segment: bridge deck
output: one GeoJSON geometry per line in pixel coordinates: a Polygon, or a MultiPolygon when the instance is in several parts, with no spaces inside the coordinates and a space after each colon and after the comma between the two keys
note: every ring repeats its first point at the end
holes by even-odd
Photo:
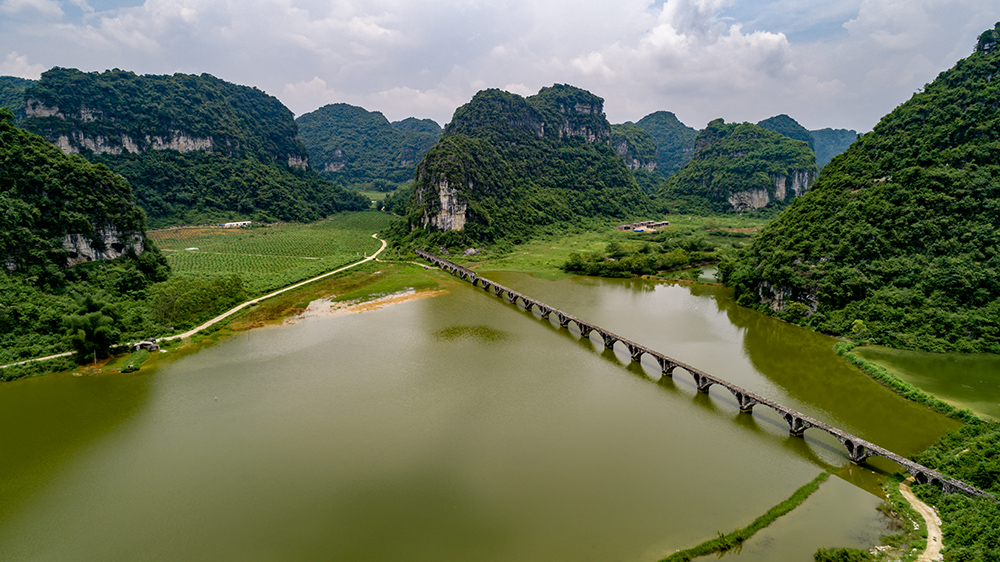
{"type": "Polygon", "coordinates": [[[568,327],[570,323],[576,324],[582,336],[587,337],[593,332],[600,334],[607,348],[613,348],[614,344],[619,342],[626,346],[634,362],[640,362],[642,355],[649,355],[657,361],[664,375],[671,376],[677,367],[691,374],[700,392],[708,393],[711,386],[716,385],[726,388],[737,400],[741,411],[751,413],[754,406],[761,405],[776,411],[788,424],[792,435],[802,436],[806,429],[816,428],[836,437],[847,450],[848,458],[853,462],[861,465],[868,457],[878,456],[894,461],[915,477],[918,482],[935,484],[947,492],[962,492],[970,496],[993,497],[987,493],[958,480],[951,478],[867,441],[749,391],[740,387],[596,325],[584,321],[574,316],[479,275],[473,271],[420,249],[415,249],[416,254],[464,280],[516,305],[519,301],[526,310],[539,309],[542,319],[548,319],[555,315],[562,327],[568,327]]]}

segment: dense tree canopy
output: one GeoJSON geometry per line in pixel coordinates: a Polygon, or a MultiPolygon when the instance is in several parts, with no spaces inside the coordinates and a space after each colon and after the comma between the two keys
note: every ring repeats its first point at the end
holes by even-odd
{"type": "Polygon", "coordinates": [[[361,184],[375,180],[387,180],[398,184],[412,179],[418,162],[443,133],[441,127],[432,120],[411,118],[391,123],[379,112],[370,112],[360,107],[339,103],[327,105],[297,118],[299,137],[308,149],[312,165],[327,178],[349,185],[361,184]]]}
{"type": "Polygon", "coordinates": [[[681,123],[672,112],[659,111],[648,115],[639,120],[636,125],[648,133],[655,144],[658,163],[657,171],[664,176],[668,177],[684,166],[693,155],[695,139],[699,131],[681,123]]]}
{"type": "Polygon", "coordinates": [[[711,122],[697,136],[694,155],[690,161],[663,184],[657,199],[672,212],[713,213],[740,210],[731,200],[735,193],[754,194],[760,204],[780,205],[795,196],[791,188],[794,174],[806,174],[811,180],[816,171],[815,157],[806,144],[749,123],[725,123],[721,118],[711,122]],[[778,185],[788,185],[783,194],[778,185]]]}
{"type": "Polygon", "coordinates": [[[771,131],[779,133],[793,139],[806,142],[811,150],[815,150],[813,135],[804,127],[795,120],[786,114],[782,114],[763,120],[757,123],[760,126],[771,131]]]}
{"type": "Polygon", "coordinates": [[[576,217],[626,217],[645,210],[647,200],[621,158],[610,145],[611,128],[603,113],[603,99],[571,86],[555,85],[527,99],[501,90],[486,90],[477,94],[471,102],[459,108],[445,130],[445,137],[425,156],[418,169],[416,182],[408,211],[409,225],[415,229],[428,228],[427,218],[441,210],[441,189],[457,189],[457,197],[468,207],[464,231],[448,233],[449,240],[466,243],[522,239],[537,226],[572,220],[576,217]]]}
{"type": "Polygon", "coordinates": [[[26,90],[28,118],[21,125],[90,159],[101,162],[130,181],[141,206],[157,224],[257,216],[296,220],[314,220],[334,211],[365,208],[369,203],[363,197],[345,192],[306,167],[308,151],[297,138],[297,127],[292,114],[280,101],[255,88],[232,84],[209,75],[140,75],[120,70],[88,74],[75,69],[55,68],[43,73],[41,80],[26,90]]]}
{"type": "Polygon", "coordinates": [[[876,127],[825,167],[816,185],[761,232],[743,259],[724,268],[726,282],[734,287],[739,303],[775,313],[828,333],[854,335],[896,347],[931,350],[1000,351],[1000,139],[1000,87],[994,77],[1000,74],[1000,51],[985,47],[982,38],[978,49],[883,118],[876,127]]]}
{"type": "Polygon", "coordinates": [[[24,93],[27,88],[35,83],[35,81],[11,76],[0,76],[0,108],[7,107],[13,111],[16,120],[22,120],[24,117],[25,102],[24,97],[24,93]]]}

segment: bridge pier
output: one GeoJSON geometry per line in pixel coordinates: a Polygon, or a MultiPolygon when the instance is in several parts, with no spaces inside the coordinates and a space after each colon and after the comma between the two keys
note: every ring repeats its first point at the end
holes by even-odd
{"type": "Polygon", "coordinates": [[[602,331],[599,331],[604,343],[605,349],[613,349],[614,345],[618,340],[613,336],[609,334],[602,331]]]}
{"type": "Polygon", "coordinates": [[[594,330],[594,327],[577,321],[577,324],[580,330],[581,336],[585,338],[589,337],[590,333],[594,330]]]}
{"type": "Polygon", "coordinates": [[[494,285],[493,288],[494,294],[499,297],[502,297],[504,292],[505,292],[505,288],[499,285],[494,285]]]}
{"type": "Polygon", "coordinates": [[[760,402],[737,390],[730,389],[733,393],[738,403],[740,411],[743,413],[752,413],[753,407],[760,402]]]}
{"type": "Polygon", "coordinates": [[[640,362],[643,354],[644,350],[638,346],[630,344],[628,346],[631,357],[631,362],[640,362]]]}
{"type": "Polygon", "coordinates": [[[800,418],[789,413],[785,413],[783,417],[786,422],[789,426],[789,431],[792,436],[798,437],[802,437],[806,429],[808,429],[812,425],[800,418]]]}
{"type": "Polygon", "coordinates": [[[492,288],[492,284],[486,280],[482,278],[480,278],[481,286],[482,289],[488,292],[490,292],[491,288],[492,288]]]}
{"type": "Polygon", "coordinates": [[[541,319],[548,319],[553,311],[552,309],[545,307],[542,306],[544,305],[539,304],[539,308],[541,312],[541,319]]]}
{"type": "Polygon", "coordinates": [[[570,321],[570,318],[565,315],[561,313],[558,313],[558,317],[559,323],[561,328],[567,328],[570,321]]]}
{"type": "Polygon", "coordinates": [[[853,464],[863,464],[870,455],[868,450],[863,444],[855,443],[849,439],[841,439],[842,443],[847,450],[849,459],[853,464]]]}
{"type": "Polygon", "coordinates": [[[656,356],[657,361],[661,369],[662,376],[667,376],[672,377],[674,369],[676,365],[668,360],[664,357],[660,356],[656,356]]]}
{"type": "Polygon", "coordinates": [[[535,304],[535,302],[533,301],[522,298],[522,303],[525,310],[530,312],[535,304]]]}
{"type": "Polygon", "coordinates": [[[508,291],[508,295],[507,297],[509,301],[511,304],[515,304],[518,298],[518,294],[510,291],[508,291]]]}
{"type": "Polygon", "coordinates": [[[701,375],[697,373],[692,373],[698,391],[702,393],[708,394],[710,386],[715,382],[705,376],[701,375]]]}

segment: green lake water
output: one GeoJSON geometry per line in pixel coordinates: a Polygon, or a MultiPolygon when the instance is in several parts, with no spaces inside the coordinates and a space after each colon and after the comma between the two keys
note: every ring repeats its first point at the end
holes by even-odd
{"type": "MultiPolygon", "coordinates": [[[[628,355],[548,322],[457,280],[444,295],[356,315],[305,319],[292,325],[254,330],[128,375],[51,376],[0,384],[0,560],[205,560],[652,561],[748,523],[827,468],[837,471],[804,505],[744,545],[744,560],[809,560],[818,546],[871,546],[884,529],[877,511],[878,475],[849,465],[839,442],[817,431],[795,439],[777,415],[758,408],[752,416],[740,414],[730,393],[715,386],[703,396],[684,372],[662,380],[654,362],[630,365],[628,355]]],[[[674,286],[639,280],[567,279],[553,281],[500,272],[489,276],[517,290],[907,456],[959,425],[888,392],[835,356],[830,339],[738,307],[722,288],[674,286]]]]}
{"type": "Polygon", "coordinates": [[[967,408],[979,415],[1000,421],[1000,355],[989,354],[934,353],[898,350],[877,346],[855,348],[854,353],[870,361],[880,364],[905,381],[959,408],[967,408]]]}

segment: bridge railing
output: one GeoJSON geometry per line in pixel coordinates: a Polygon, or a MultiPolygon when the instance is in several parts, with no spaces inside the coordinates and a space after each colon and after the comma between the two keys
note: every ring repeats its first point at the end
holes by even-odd
{"type": "Polygon", "coordinates": [[[679,367],[692,375],[699,392],[707,393],[712,385],[722,386],[732,393],[737,400],[740,410],[751,414],[754,406],[759,405],[767,407],[777,412],[789,426],[790,434],[801,437],[808,428],[816,428],[837,438],[846,449],[851,463],[862,464],[868,458],[875,456],[894,461],[912,475],[918,482],[935,484],[948,493],[962,492],[970,496],[979,496],[994,499],[992,495],[958,480],[949,477],[879,446],[752,392],[645,346],[534,299],[482,276],[471,270],[420,249],[414,249],[417,255],[460,278],[516,305],[519,300],[527,311],[537,308],[541,313],[541,318],[547,320],[555,315],[561,327],[567,328],[571,323],[575,324],[583,337],[589,337],[593,331],[601,335],[606,348],[612,349],[615,343],[622,343],[629,350],[632,362],[640,362],[642,355],[649,355],[657,361],[664,376],[672,376],[675,369],[679,367]]]}

